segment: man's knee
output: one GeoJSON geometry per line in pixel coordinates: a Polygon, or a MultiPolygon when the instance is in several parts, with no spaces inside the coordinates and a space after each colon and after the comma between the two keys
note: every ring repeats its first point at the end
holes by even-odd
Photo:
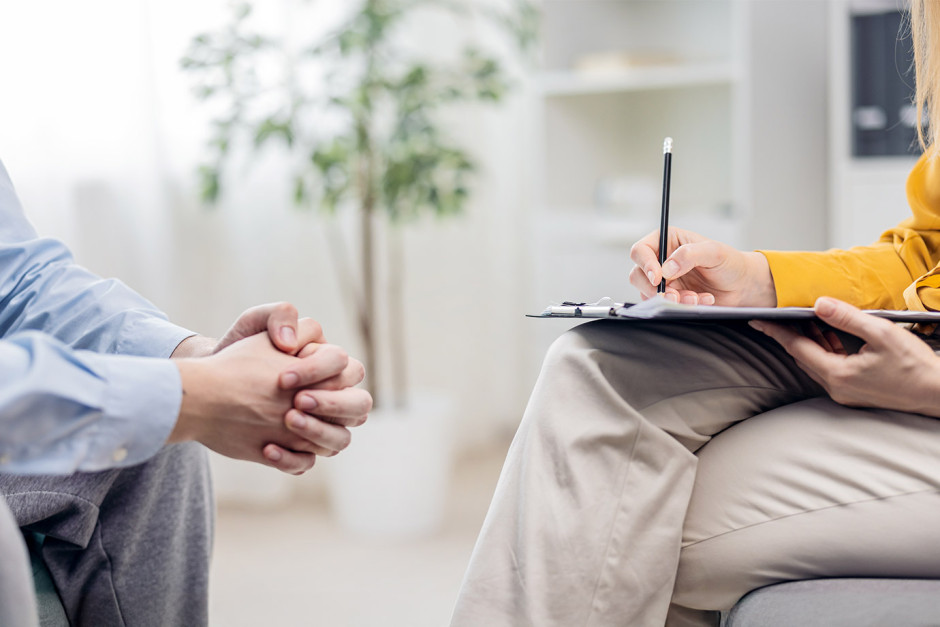
{"type": "Polygon", "coordinates": [[[212,508],[212,495],[210,474],[206,450],[196,442],[166,446],[152,458],[143,464],[122,470],[101,509],[106,510],[119,510],[119,517],[127,517],[128,509],[142,516],[158,516],[185,517],[185,512],[193,512],[198,516],[205,516],[212,508]]]}
{"type": "Polygon", "coordinates": [[[209,468],[207,450],[200,444],[192,442],[165,446],[152,458],[143,464],[127,469],[128,474],[140,475],[145,474],[152,475],[162,481],[170,479],[187,484],[203,485],[209,481],[209,468]]]}

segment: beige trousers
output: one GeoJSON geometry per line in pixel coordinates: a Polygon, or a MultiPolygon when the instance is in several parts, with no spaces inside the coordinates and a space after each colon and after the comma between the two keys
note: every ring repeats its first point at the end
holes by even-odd
{"type": "Polygon", "coordinates": [[[453,627],[715,625],[718,613],[755,588],[780,581],[833,576],[940,577],[940,420],[885,410],[851,409],[834,403],[775,343],[744,325],[663,325],[602,321],[585,324],[563,335],[550,350],[503,469],[455,606],[453,627]]]}

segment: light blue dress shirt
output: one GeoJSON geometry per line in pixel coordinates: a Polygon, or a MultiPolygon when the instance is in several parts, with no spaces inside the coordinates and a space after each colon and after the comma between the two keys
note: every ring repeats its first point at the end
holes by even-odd
{"type": "Polygon", "coordinates": [[[67,473],[77,470],[90,471],[139,463],[153,455],[166,441],[176,420],[182,395],[179,371],[167,358],[179,343],[193,333],[170,323],[162,312],[119,281],[102,279],[77,265],[65,245],[53,239],[39,238],[25,216],[4,166],[0,162],[0,473],[67,473]]]}

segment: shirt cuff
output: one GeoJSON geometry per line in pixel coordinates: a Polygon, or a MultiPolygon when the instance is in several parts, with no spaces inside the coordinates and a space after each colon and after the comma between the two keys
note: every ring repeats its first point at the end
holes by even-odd
{"type": "Polygon", "coordinates": [[[128,466],[142,463],[158,452],[165,444],[177,421],[182,399],[182,385],[179,370],[171,360],[118,356],[110,356],[99,365],[109,383],[103,403],[101,420],[96,434],[99,446],[95,447],[95,459],[86,460],[82,465],[83,471],[128,466]]]}
{"type": "Polygon", "coordinates": [[[122,355],[169,358],[178,345],[187,338],[197,334],[164,319],[150,315],[140,315],[129,322],[122,331],[116,352],[122,355]]]}

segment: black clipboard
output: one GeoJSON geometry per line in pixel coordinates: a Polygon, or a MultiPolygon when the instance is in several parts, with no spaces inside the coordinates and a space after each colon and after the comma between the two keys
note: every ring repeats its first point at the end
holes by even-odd
{"type": "MultiPolygon", "coordinates": [[[[610,319],[626,321],[692,321],[707,322],[761,320],[791,322],[819,320],[812,307],[732,307],[712,305],[685,305],[672,302],[659,295],[639,303],[617,303],[608,298],[592,303],[565,302],[561,305],[550,305],[540,314],[528,316],[538,318],[583,318],[610,319]]],[[[940,324],[940,312],[901,310],[862,310],[868,314],[896,322],[940,324]]]]}

